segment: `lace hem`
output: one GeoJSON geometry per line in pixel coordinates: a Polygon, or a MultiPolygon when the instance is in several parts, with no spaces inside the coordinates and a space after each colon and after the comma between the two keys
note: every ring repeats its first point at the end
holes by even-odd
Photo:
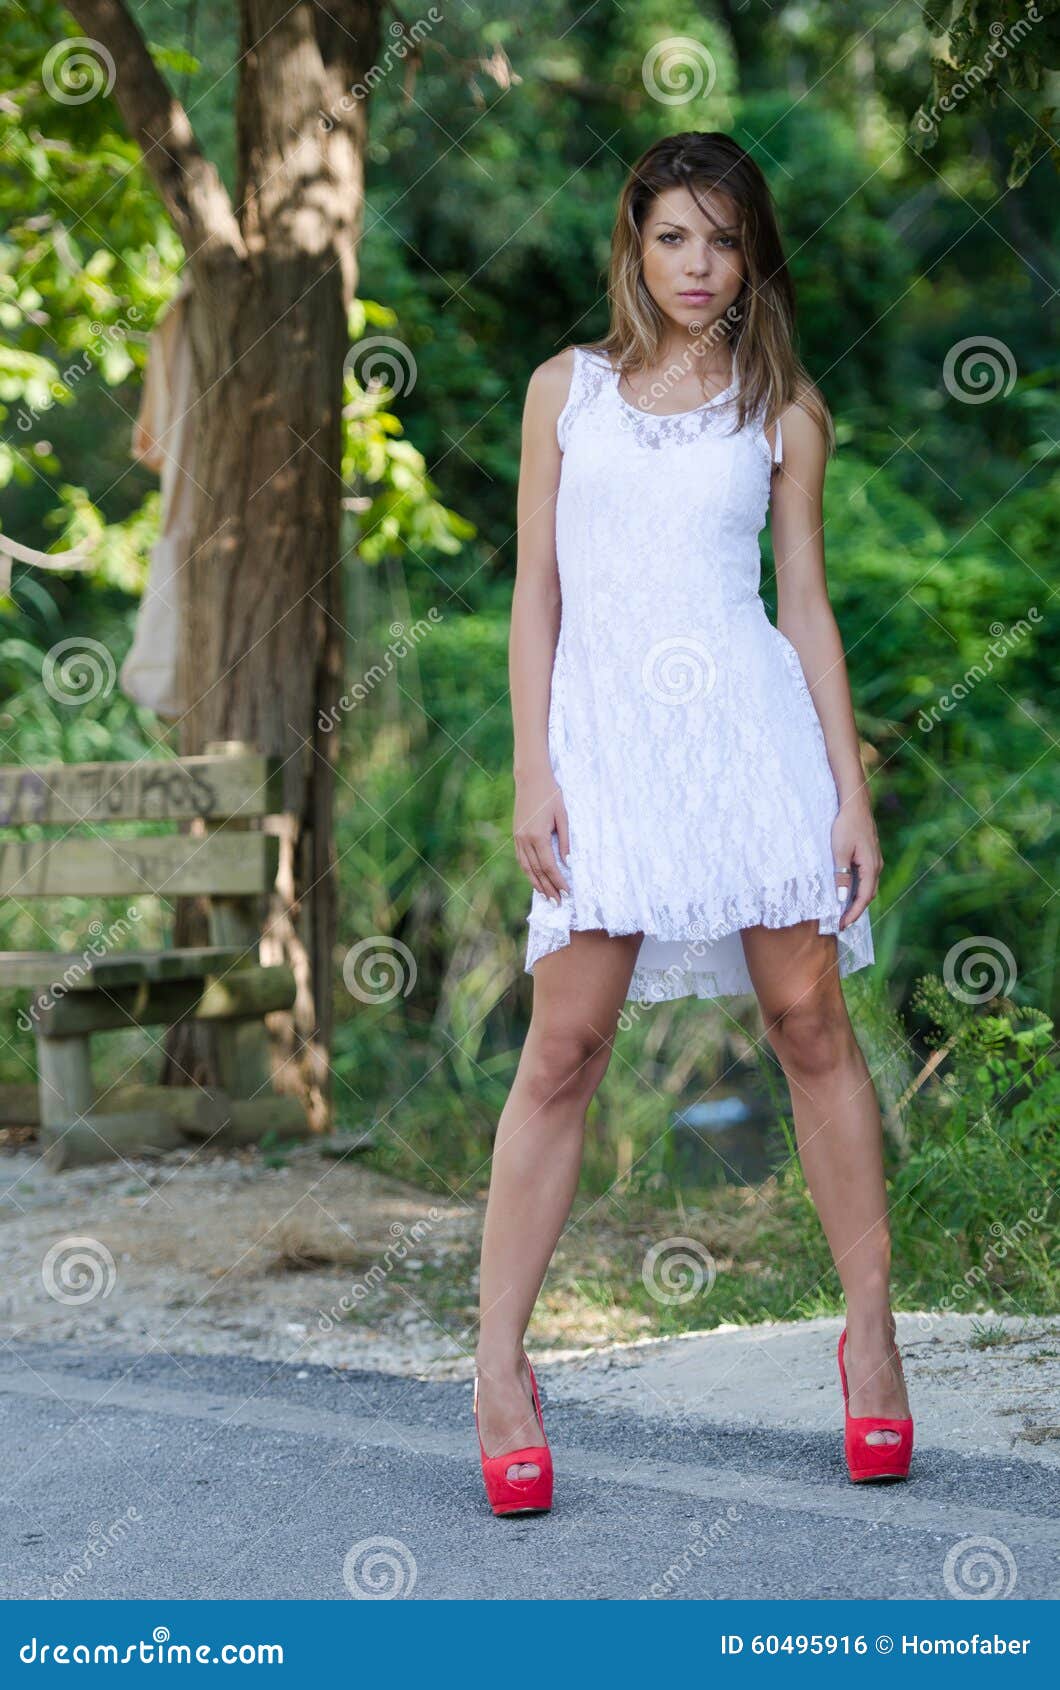
{"type": "Polygon", "coordinates": [[[607,920],[597,903],[589,919],[577,919],[570,899],[547,913],[531,911],[526,920],[529,931],[524,972],[532,973],[536,962],[569,944],[571,931],[603,929],[613,936],[644,931],[644,936],[626,995],[626,1001],[666,1001],[690,995],[705,999],[751,994],[754,990],[738,935],[743,928],[761,925],[774,930],[817,918],[819,934],[836,933],[838,973],[841,977],[876,962],[867,910],[842,933],[838,927],[843,905],[837,896],[832,902],[819,886],[800,892],[793,886],[779,897],[763,888],[746,898],[727,900],[727,914],[715,918],[693,905],[690,920],[680,920],[664,910],[640,920],[607,920]],[[662,958],[663,947],[672,947],[676,955],[662,958]]]}

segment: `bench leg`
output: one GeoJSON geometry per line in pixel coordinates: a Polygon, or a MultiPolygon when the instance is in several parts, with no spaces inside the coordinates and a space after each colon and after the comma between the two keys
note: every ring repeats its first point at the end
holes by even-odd
{"type": "Polygon", "coordinates": [[[40,1106],[40,1144],[45,1151],[60,1141],[65,1128],[89,1112],[94,1101],[90,1069],[90,1040],[88,1036],[54,1038],[38,1033],[36,1039],[38,1063],[38,1087],[40,1106]]]}
{"type": "MultiPolygon", "coordinates": [[[[270,1096],[270,1046],[267,1027],[262,1019],[242,1018],[214,1023],[214,1042],[220,1087],[233,1099],[248,1099],[261,1095],[270,1096]]],[[[215,945],[236,946],[257,956],[260,942],[262,912],[258,899],[215,897],[209,903],[210,942],[215,945]]],[[[237,821],[225,829],[248,827],[250,823],[237,821]]]]}
{"type": "Polygon", "coordinates": [[[220,1087],[233,1099],[245,1099],[271,1095],[268,1035],[263,1021],[247,1019],[213,1023],[220,1087]]]}

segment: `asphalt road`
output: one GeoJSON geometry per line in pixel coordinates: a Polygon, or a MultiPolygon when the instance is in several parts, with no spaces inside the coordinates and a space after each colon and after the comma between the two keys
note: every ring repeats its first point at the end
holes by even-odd
{"type": "Polygon", "coordinates": [[[572,1404],[548,1404],[547,1372],[539,1378],[556,1467],[556,1503],[550,1516],[494,1520],[482,1491],[467,1385],[214,1356],[124,1355],[54,1344],[0,1347],[1,1518],[0,1593],[5,1598],[494,1599],[987,1598],[1011,1600],[1060,1596],[1060,1472],[1020,1460],[917,1451],[911,1481],[887,1487],[849,1485],[836,1435],[752,1431],[642,1419],[572,1404]]]}

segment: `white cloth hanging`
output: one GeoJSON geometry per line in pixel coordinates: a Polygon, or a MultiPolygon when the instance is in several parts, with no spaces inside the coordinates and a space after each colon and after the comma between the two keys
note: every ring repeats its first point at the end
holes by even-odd
{"type": "Polygon", "coordinates": [[[12,563],[16,561],[27,563],[38,568],[60,572],[72,569],[88,569],[92,563],[91,553],[83,549],[77,549],[56,553],[44,553],[15,541],[7,534],[0,532],[0,596],[5,596],[10,592],[12,563]]]}
{"type": "Polygon", "coordinates": [[[180,614],[180,574],[190,552],[193,529],[195,485],[190,468],[193,447],[192,390],[192,361],[186,314],[191,282],[186,279],[151,335],[141,403],[134,425],[131,451],[136,460],[160,474],[161,516],[159,535],[152,549],[147,582],[137,616],[133,642],[120,670],[121,687],[131,699],[165,717],[179,717],[186,708],[179,679],[180,614]]]}

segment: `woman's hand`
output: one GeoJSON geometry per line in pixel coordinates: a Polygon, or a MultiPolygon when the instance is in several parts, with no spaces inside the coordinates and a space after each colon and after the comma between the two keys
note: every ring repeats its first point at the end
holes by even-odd
{"type": "Polygon", "coordinates": [[[513,828],[517,858],[535,888],[558,904],[566,888],[556,864],[551,841],[553,829],[557,834],[560,854],[565,861],[569,848],[568,820],[563,797],[550,767],[543,767],[516,778],[516,793],[513,828]]]}
{"type": "Polygon", "coordinates": [[[850,894],[839,922],[839,930],[843,931],[857,919],[875,896],[883,863],[876,830],[867,796],[863,790],[841,804],[832,828],[831,842],[837,885],[850,885],[850,894]]]}

